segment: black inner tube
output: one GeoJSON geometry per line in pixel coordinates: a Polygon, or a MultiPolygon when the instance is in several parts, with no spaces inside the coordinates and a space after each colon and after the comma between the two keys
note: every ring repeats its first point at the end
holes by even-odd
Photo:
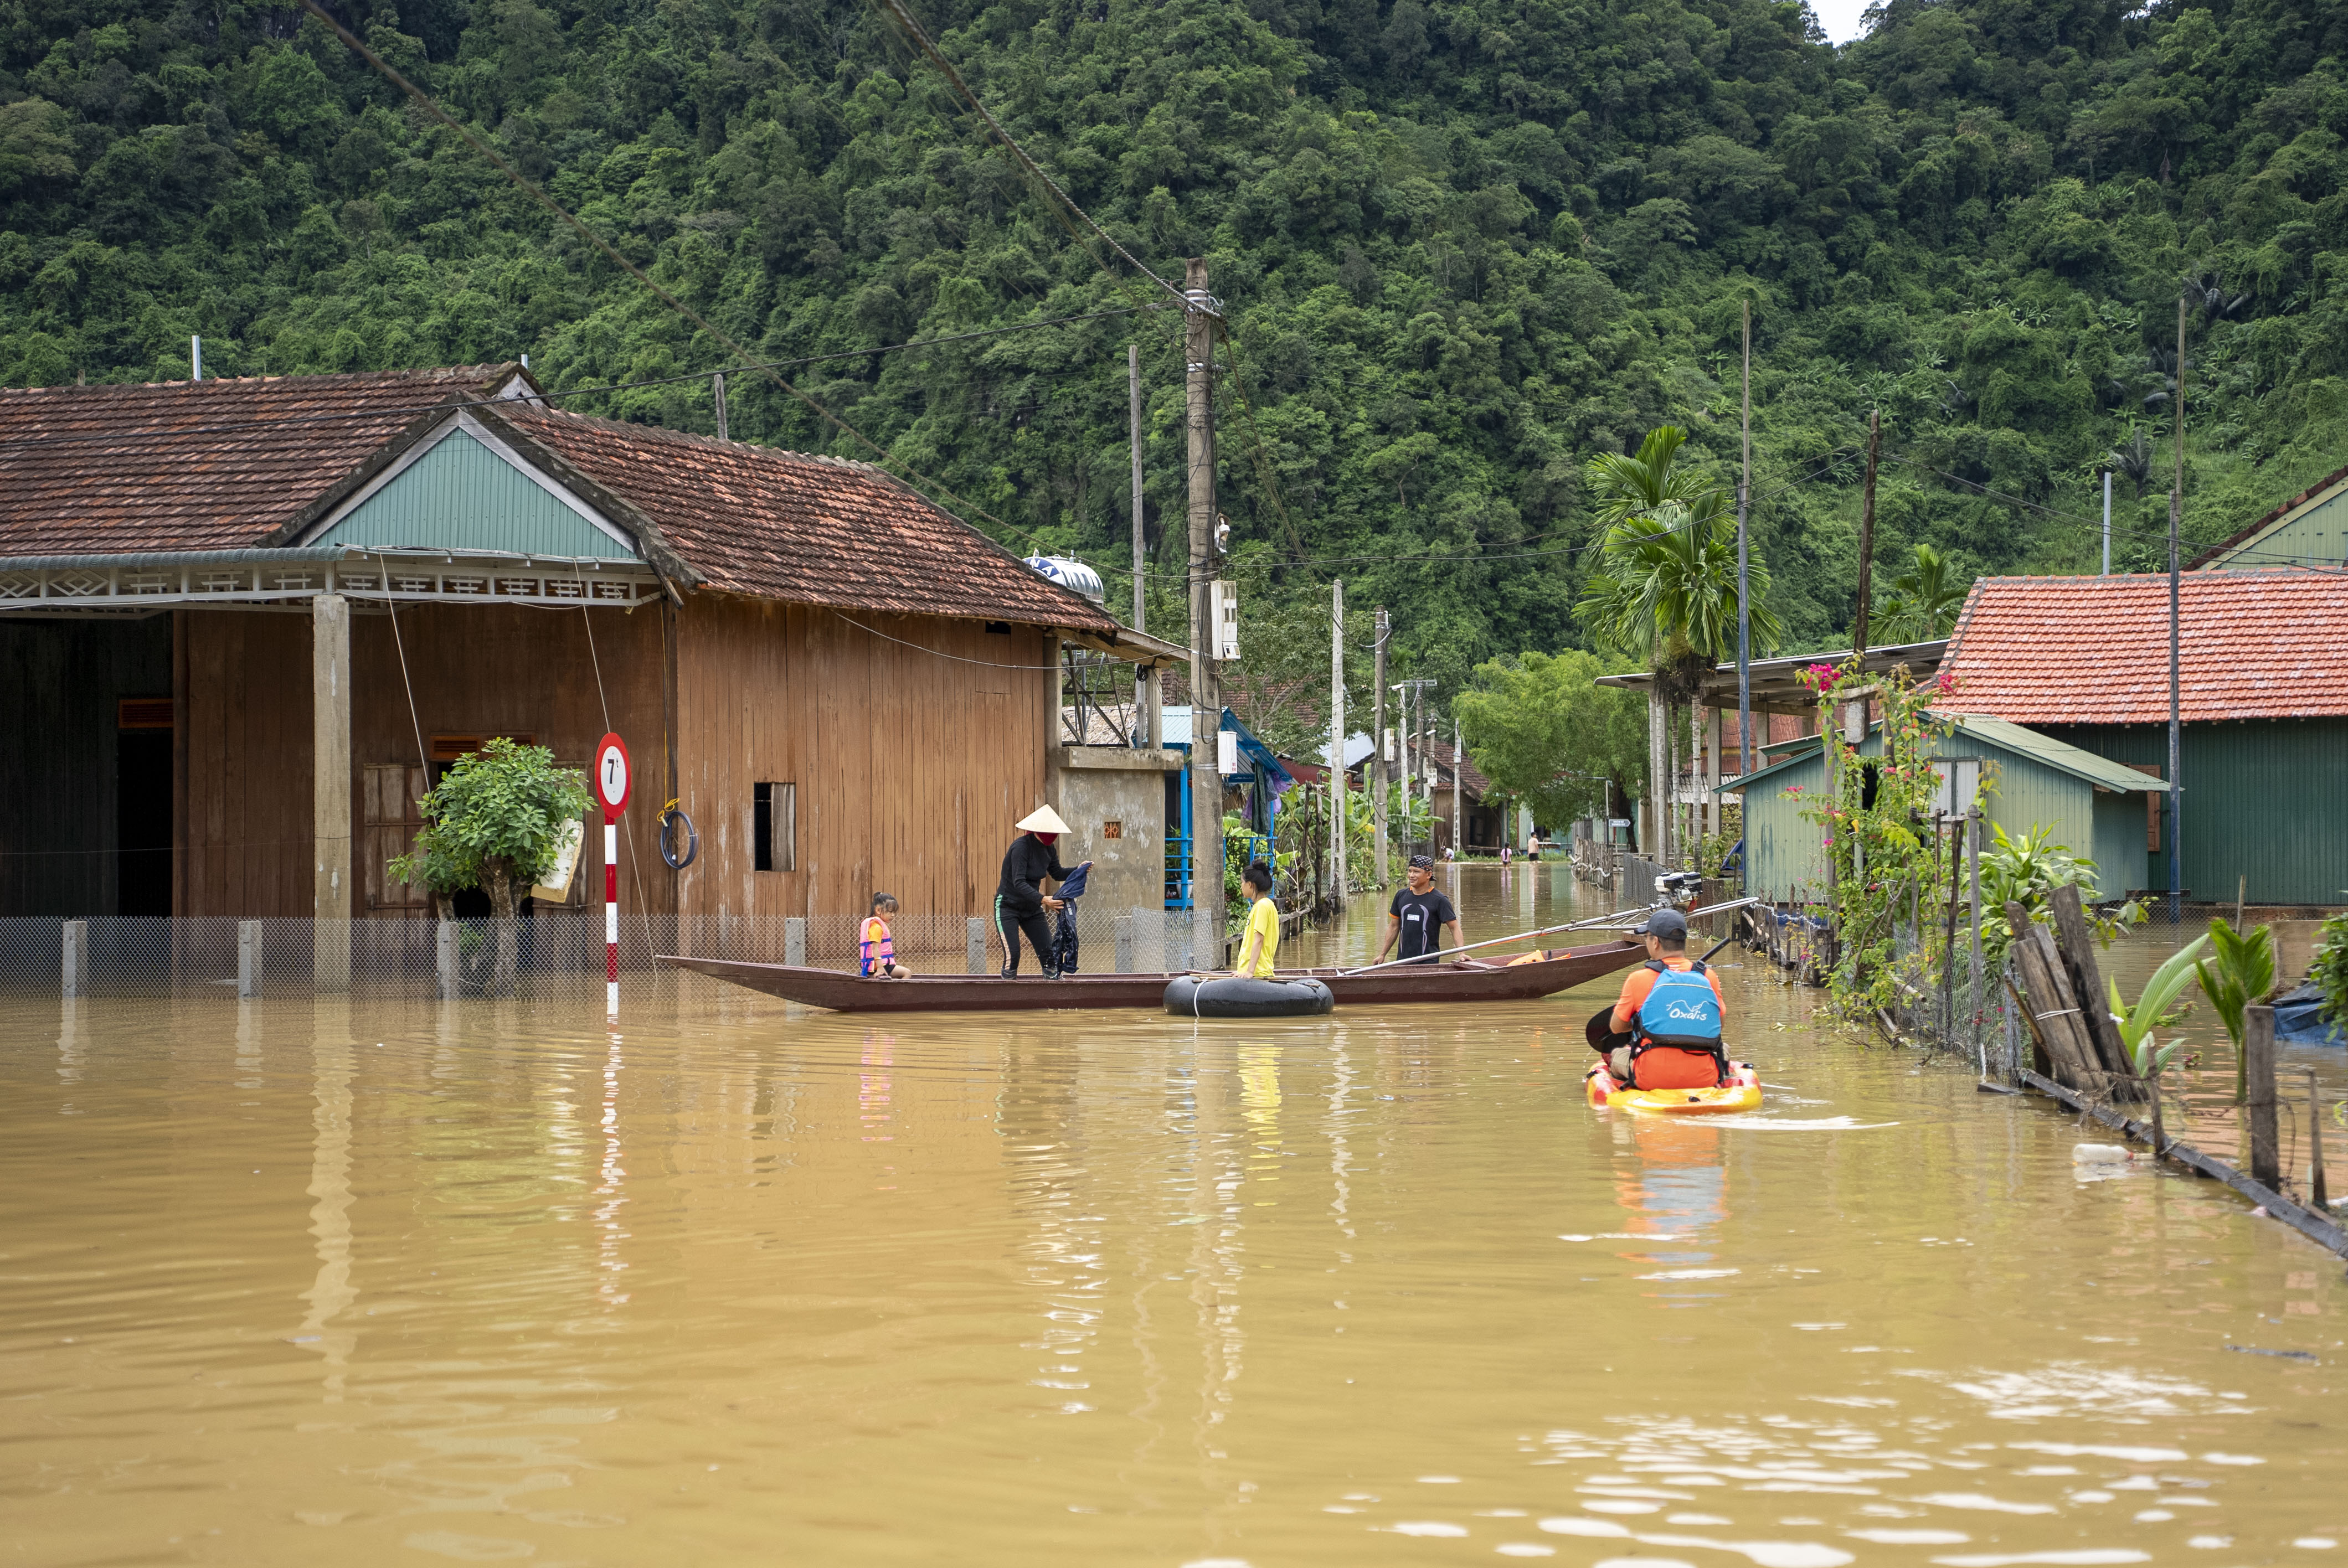
{"type": "Polygon", "coordinates": [[[691,865],[698,856],[698,835],[688,814],[673,805],[664,810],[659,819],[658,845],[662,859],[672,870],[681,870],[691,865]],[[683,823],[687,845],[680,857],[675,846],[675,829],[677,823],[683,823]]]}

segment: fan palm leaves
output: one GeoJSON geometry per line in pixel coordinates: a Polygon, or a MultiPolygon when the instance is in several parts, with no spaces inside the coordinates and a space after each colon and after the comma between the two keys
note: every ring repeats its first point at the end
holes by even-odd
{"type": "Polygon", "coordinates": [[[1910,569],[1897,577],[1877,624],[1881,635],[1892,643],[1929,641],[1945,636],[1952,629],[1971,585],[1952,572],[1947,559],[1927,543],[1913,546],[1910,569]]]}
{"type": "MultiPolygon", "coordinates": [[[[1597,637],[1622,651],[1642,656],[1695,656],[1708,662],[1734,656],[1737,643],[1738,597],[1735,516],[1722,493],[1716,489],[1622,519],[1608,530],[1599,571],[1588,580],[1577,611],[1597,637]]],[[[1766,566],[1756,557],[1748,564],[1751,638],[1756,648],[1774,649],[1783,638],[1782,623],[1763,601],[1769,581],[1766,566]]]]}

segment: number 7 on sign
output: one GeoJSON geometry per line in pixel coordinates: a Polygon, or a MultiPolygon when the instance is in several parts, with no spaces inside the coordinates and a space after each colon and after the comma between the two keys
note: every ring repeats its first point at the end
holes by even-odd
{"type": "Polygon", "coordinates": [[[595,765],[595,793],[604,815],[605,920],[607,945],[607,1016],[616,1016],[618,1002],[617,820],[631,795],[632,764],[624,742],[615,733],[606,733],[597,745],[595,765]]]}

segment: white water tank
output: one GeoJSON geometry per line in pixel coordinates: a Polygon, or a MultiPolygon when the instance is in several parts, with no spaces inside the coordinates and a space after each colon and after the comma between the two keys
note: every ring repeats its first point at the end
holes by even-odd
{"type": "Polygon", "coordinates": [[[1106,591],[1102,579],[1095,569],[1080,561],[1066,558],[1037,556],[1026,558],[1025,563],[1043,577],[1074,591],[1097,605],[1105,603],[1106,591]]]}

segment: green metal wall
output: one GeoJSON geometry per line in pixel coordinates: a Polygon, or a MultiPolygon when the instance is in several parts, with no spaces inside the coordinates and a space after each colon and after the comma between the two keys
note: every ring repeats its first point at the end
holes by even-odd
{"type": "Polygon", "coordinates": [[[567,557],[633,559],[633,551],[584,519],[462,428],[448,435],[313,543],[367,546],[421,546],[567,557]]]}
{"type": "Polygon", "coordinates": [[[2255,570],[2298,565],[2336,568],[2348,561],[2348,487],[2209,564],[2210,569],[2255,570]]]}
{"type": "MultiPolygon", "coordinates": [[[[2180,737],[2184,789],[2183,882],[2190,897],[2219,903],[2234,898],[2238,876],[2248,875],[2248,898],[2260,903],[2321,906],[2348,903],[2348,720],[2281,721],[2186,724],[2180,737]]],[[[2167,766],[2167,727],[2157,725],[2042,727],[2042,732],[2119,763],[2167,766]]],[[[2131,886],[2167,890],[2167,855],[2146,856],[2140,816],[2131,886]]]]}
{"type": "MultiPolygon", "coordinates": [[[[1937,739],[1929,751],[1935,757],[1982,757],[1994,768],[1987,819],[2014,837],[2043,825],[2075,853],[2094,856],[2104,871],[2101,888],[2116,896],[2132,886],[2142,861],[2145,810],[2141,796],[2099,793],[2087,782],[1981,739],[1960,733],[1937,739]],[[2116,876],[2108,869],[2116,864],[2124,869],[2116,876]]],[[[1814,755],[1764,782],[1746,804],[1749,861],[1746,888],[1755,895],[1786,899],[1798,887],[1807,895],[1822,893],[1825,879],[1821,828],[1799,815],[1801,798],[1785,798],[1784,790],[1793,784],[1813,798],[1824,789],[1824,756],[1814,755]]],[[[1880,735],[1870,737],[1860,749],[1862,755],[1881,755],[1880,735]]]]}

